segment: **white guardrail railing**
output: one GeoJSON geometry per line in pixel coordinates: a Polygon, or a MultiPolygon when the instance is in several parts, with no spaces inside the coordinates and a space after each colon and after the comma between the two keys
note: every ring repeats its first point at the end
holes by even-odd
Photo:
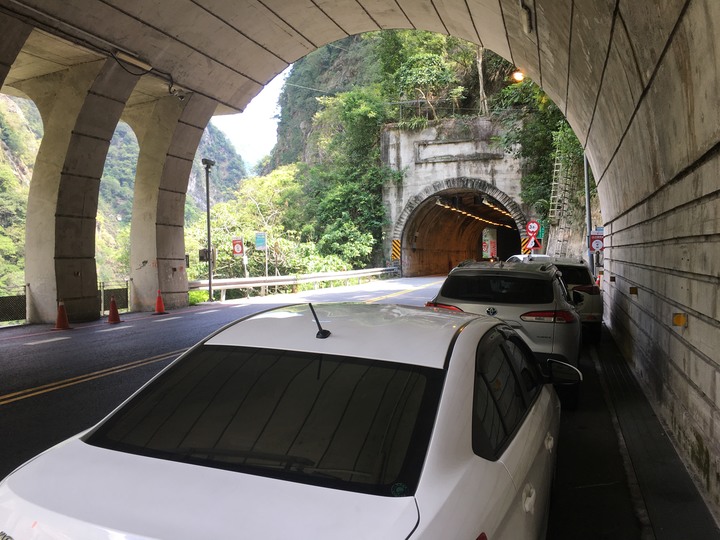
{"type": "MultiPolygon", "coordinates": [[[[284,276],[269,276],[242,278],[212,279],[212,290],[221,290],[221,300],[225,300],[225,291],[229,289],[242,289],[249,288],[294,285],[332,281],[344,281],[347,285],[351,279],[358,279],[358,284],[362,278],[395,274],[400,270],[394,267],[376,268],[338,272],[303,274],[284,276]]],[[[188,282],[188,290],[200,290],[209,288],[209,280],[196,280],[188,282]]]]}

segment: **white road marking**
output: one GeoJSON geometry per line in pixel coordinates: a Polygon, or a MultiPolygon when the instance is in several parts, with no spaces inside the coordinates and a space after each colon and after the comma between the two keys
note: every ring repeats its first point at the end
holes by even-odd
{"type": "Polygon", "coordinates": [[[159,319],[152,321],[153,323],[164,322],[177,319],[181,319],[183,317],[177,316],[176,317],[172,317],[168,318],[159,319]]]}
{"type": "Polygon", "coordinates": [[[57,337],[59,338],[54,338],[37,341],[29,342],[25,343],[25,345],[37,345],[42,344],[59,341],[71,339],[70,337],[57,337]]]}
{"type": "Polygon", "coordinates": [[[118,330],[127,329],[132,328],[132,325],[126,325],[122,326],[117,326],[100,330],[96,331],[96,333],[110,332],[118,330]]]}

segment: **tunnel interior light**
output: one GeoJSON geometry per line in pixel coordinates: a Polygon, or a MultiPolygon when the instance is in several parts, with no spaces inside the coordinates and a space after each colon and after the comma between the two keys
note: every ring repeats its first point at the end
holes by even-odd
{"type": "Polygon", "coordinates": [[[482,205],[483,204],[504,215],[508,217],[512,218],[511,214],[502,208],[492,202],[491,202],[486,198],[483,197],[482,201],[482,205]]]}
{"type": "Polygon", "coordinates": [[[688,324],[688,317],[687,313],[673,313],[672,318],[672,322],[673,326],[682,327],[687,328],[688,324]]]}
{"type": "Polygon", "coordinates": [[[461,210],[446,202],[439,198],[436,201],[436,205],[446,209],[476,220],[484,223],[498,227],[504,227],[509,229],[513,229],[515,228],[509,225],[491,221],[480,217],[466,211],[461,210]]]}

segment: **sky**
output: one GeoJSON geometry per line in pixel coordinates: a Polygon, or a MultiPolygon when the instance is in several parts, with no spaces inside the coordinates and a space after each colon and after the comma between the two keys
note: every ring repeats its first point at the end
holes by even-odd
{"type": "Polygon", "coordinates": [[[273,79],[248,105],[242,113],[231,115],[213,116],[212,123],[226,135],[242,158],[248,165],[253,166],[271,151],[276,142],[277,136],[277,119],[273,117],[279,113],[277,101],[285,79],[290,71],[289,67],[273,79]]]}

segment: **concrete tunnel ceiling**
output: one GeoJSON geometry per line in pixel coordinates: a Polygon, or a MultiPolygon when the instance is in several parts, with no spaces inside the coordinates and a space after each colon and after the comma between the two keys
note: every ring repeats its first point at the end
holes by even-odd
{"type": "MultiPolygon", "coordinates": [[[[598,184],[604,217],[613,219],[624,206],[623,190],[610,187],[627,152],[617,153],[665,45],[683,10],[692,2],[673,0],[653,4],[609,1],[545,0],[522,1],[512,0],[397,0],[383,3],[375,0],[301,0],[290,2],[283,0],[228,2],[224,0],[188,0],[136,2],[129,4],[120,0],[71,0],[63,2],[44,0],[1,0],[0,8],[51,34],[58,34],[101,56],[126,54],[153,68],[149,77],[143,77],[146,89],[138,88],[129,101],[140,99],[137,94],[162,95],[168,91],[197,93],[217,101],[219,112],[240,111],[271,80],[293,62],[321,46],[348,36],[387,28],[420,29],[456,36],[485,46],[516,64],[543,87],[564,113],[586,148],[598,184]]],[[[17,80],[34,77],[86,61],[86,56],[69,54],[41,35],[34,48],[22,51],[7,87],[17,80]]]]}
{"type": "MultiPolygon", "coordinates": [[[[177,301],[187,301],[187,279],[166,277],[183,260],[182,207],[189,169],[177,165],[193,157],[198,136],[213,112],[241,111],[263,86],[288,65],[321,46],[350,35],[390,28],[429,30],[479,43],[508,59],[539,83],[564,113],[583,144],[596,179],[605,230],[603,291],[606,324],[671,431],[689,468],[704,480],[703,490],[720,516],[720,359],[717,346],[720,329],[720,184],[720,109],[717,96],[720,79],[720,5],[717,0],[255,0],[153,0],[130,2],[119,0],[0,0],[0,69],[5,94],[43,78],[88,65],[87,53],[102,60],[120,52],[136,57],[145,76],[124,76],[111,61],[104,61],[101,73],[131,92],[120,101],[110,99],[116,85],[104,86],[100,76],[91,80],[98,92],[81,95],[76,105],[109,142],[112,121],[90,114],[100,109],[90,101],[102,96],[119,118],[118,108],[134,100],[167,98],[171,91],[188,96],[181,109],[159,114],[175,130],[167,153],[148,151],[148,178],[160,179],[160,188],[154,187],[158,217],[150,221],[158,263],[155,281],[165,288],[175,287],[177,301]],[[674,326],[674,313],[686,316],[686,326],[674,326]],[[78,47],[58,46],[56,36],[78,47]]],[[[52,208],[52,196],[42,226],[59,232],[66,207],[83,198],[82,188],[71,182],[84,171],[59,169],[76,163],[60,154],[47,179],[64,175],[65,198],[52,208]]],[[[82,300],[96,293],[91,226],[81,230],[76,243],[83,249],[82,300]]],[[[58,271],[52,244],[46,247],[50,254],[36,265],[51,268],[46,279],[69,282],[75,276],[69,262],[58,271]]],[[[96,191],[103,163],[90,163],[94,169],[87,189],[96,191]]],[[[94,214],[71,216],[75,223],[93,223],[94,214]]],[[[61,246],[61,255],[75,255],[69,242],[61,246]]],[[[79,97],[67,91],[65,101],[79,97]]]]}

